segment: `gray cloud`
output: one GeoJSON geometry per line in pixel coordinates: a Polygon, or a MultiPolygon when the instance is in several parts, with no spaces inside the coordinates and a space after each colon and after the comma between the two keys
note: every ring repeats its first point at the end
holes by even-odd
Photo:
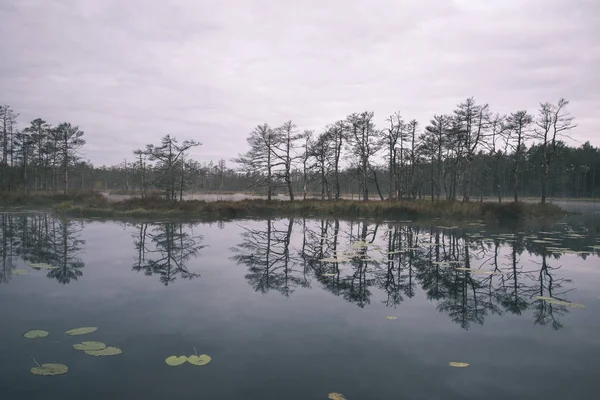
{"type": "Polygon", "coordinates": [[[164,133],[204,142],[194,155],[203,161],[229,159],[246,148],[245,136],[255,125],[266,121],[276,125],[292,118],[301,129],[318,129],[354,111],[374,110],[380,124],[395,110],[426,125],[433,113],[451,112],[456,103],[471,95],[490,105],[493,111],[504,113],[524,108],[534,112],[539,102],[568,98],[579,126],[573,137],[600,146],[599,122],[600,92],[600,3],[594,0],[457,0],[301,1],[243,0],[227,5],[221,1],[180,0],[169,2],[154,0],[4,0],[0,6],[0,35],[6,39],[1,42],[0,84],[1,102],[8,103],[20,114],[20,127],[39,116],[54,124],[66,119],[86,131],[86,156],[97,164],[112,164],[131,157],[131,150],[159,140],[164,133]]]}

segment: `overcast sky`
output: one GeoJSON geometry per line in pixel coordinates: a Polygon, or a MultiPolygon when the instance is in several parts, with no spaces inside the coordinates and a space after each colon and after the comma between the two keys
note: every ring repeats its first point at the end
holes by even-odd
{"type": "Polygon", "coordinates": [[[132,151],[169,133],[180,139],[197,139],[204,144],[194,154],[200,161],[230,159],[246,149],[246,135],[258,124],[266,122],[274,126],[291,119],[302,129],[319,129],[353,112],[374,111],[379,125],[393,112],[400,110],[407,119],[415,118],[424,126],[434,113],[450,113],[458,102],[472,96],[500,114],[526,108],[534,113],[540,101],[556,102],[561,96],[571,100],[570,109],[579,125],[572,137],[600,146],[600,1],[592,0],[158,0],[0,0],[0,100],[20,113],[19,128],[38,116],[53,124],[67,120],[85,130],[85,157],[97,165],[117,163],[132,158],[132,151]]]}

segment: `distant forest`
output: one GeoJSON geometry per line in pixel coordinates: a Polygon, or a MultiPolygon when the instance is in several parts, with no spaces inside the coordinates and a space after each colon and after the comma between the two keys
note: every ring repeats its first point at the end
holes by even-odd
{"type": "Polygon", "coordinates": [[[561,99],[556,103],[540,103],[535,116],[523,110],[505,115],[493,114],[488,104],[479,104],[471,97],[462,102],[450,114],[435,114],[424,128],[415,120],[407,120],[398,112],[388,117],[384,126],[375,127],[373,112],[354,113],[323,128],[320,132],[300,130],[291,120],[275,127],[265,123],[254,128],[247,137],[248,151],[231,160],[219,160],[201,163],[191,158],[189,150],[202,144],[195,140],[178,141],[174,135],[166,134],[158,144],[148,144],[138,149],[132,149],[131,157],[114,166],[95,166],[83,159],[84,131],[67,121],[54,126],[39,117],[21,129],[18,124],[18,114],[8,105],[0,106],[1,160],[0,189],[4,191],[93,190],[129,193],[147,196],[159,192],[169,200],[180,201],[187,195],[214,192],[251,192],[265,195],[270,199],[278,195],[293,199],[312,197],[335,199],[351,196],[356,199],[455,199],[469,202],[488,199],[517,201],[521,196],[539,197],[542,202],[551,197],[594,198],[598,196],[600,161],[600,150],[587,142],[578,148],[565,145],[565,138],[574,137],[576,124],[568,109],[569,101],[561,99]]]}

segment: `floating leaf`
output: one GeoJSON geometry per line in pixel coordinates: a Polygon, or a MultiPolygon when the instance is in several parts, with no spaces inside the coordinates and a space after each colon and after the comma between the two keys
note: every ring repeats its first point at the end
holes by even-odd
{"type": "Polygon", "coordinates": [[[333,277],[337,275],[334,273],[325,273],[323,274],[322,275],[322,276],[327,277],[333,277]]]}
{"type": "Polygon", "coordinates": [[[395,320],[398,318],[395,316],[386,316],[385,318],[389,320],[395,320]]]}
{"type": "Polygon", "coordinates": [[[32,339],[40,337],[40,338],[48,336],[49,332],[42,330],[33,330],[26,332],[24,335],[25,338],[32,339]]]}
{"type": "Polygon", "coordinates": [[[28,265],[31,266],[29,267],[40,269],[57,269],[58,267],[50,264],[44,263],[33,263],[28,265]]]}
{"type": "Polygon", "coordinates": [[[477,270],[469,268],[463,267],[456,267],[455,270],[463,271],[467,271],[473,274],[490,275],[501,275],[505,273],[498,271],[491,271],[477,270]]]}
{"type": "Polygon", "coordinates": [[[49,363],[47,364],[43,364],[39,366],[31,368],[30,372],[35,375],[43,375],[47,376],[58,375],[64,374],[68,372],[68,368],[65,364],[49,363]]]}
{"type": "Polygon", "coordinates": [[[119,348],[111,346],[109,346],[105,348],[104,349],[92,351],[92,350],[85,351],[86,355],[97,356],[112,356],[122,354],[122,350],[119,348]]]}
{"type": "Polygon", "coordinates": [[[202,366],[207,364],[211,361],[211,357],[205,354],[202,354],[198,356],[197,355],[193,355],[187,358],[187,361],[191,364],[198,366],[202,366]]]}
{"type": "Polygon", "coordinates": [[[433,265],[436,265],[440,267],[450,267],[452,264],[449,262],[439,261],[435,261],[437,262],[432,262],[433,265]]]}
{"type": "Polygon", "coordinates": [[[65,334],[73,336],[76,335],[82,335],[91,333],[97,330],[99,328],[95,327],[81,327],[83,328],[78,328],[70,330],[65,332],[65,334]]]}
{"type": "Polygon", "coordinates": [[[536,296],[535,298],[537,299],[546,301],[548,303],[557,305],[561,305],[571,307],[584,309],[588,307],[582,304],[581,304],[564,301],[550,297],[544,296],[536,296]]]}
{"type": "Polygon", "coordinates": [[[329,392],[328,398],[334,400],[346,400],[346,398],[342,394],[334,392],[330,393],[329,392]]]}
{"type": "Polygon", "coordinates": [[[341,263],[350,261],[350,259],[346,257],[337,257],[339,258],[334,257],[331,257],[327,258],[320,259],[317,261],[324,262],[337,263],[341,263]]]}
{"type": "Polygon", "coordinates": [[[20,269],[16,269],[12,271],[13,276],[14,275],[23,275],[31,273],[28,271],[30,270],[20,269]]]}
{"type": "Polygon", "coordinates": [[[449,366],[454,367],[461,368],[468,367],[469,365],[468,363],[460,362],[449,362],[449,366]]]}
{"type": "Polygon", "coordinates": [[[188,361],[188,357],[184,356],[170,356],[165,359],[165,362],[170,366],[178,366],[183,364],[188,361]]]}
{"type": "Polygon", "coordinates": [[[105,343],[93,341],[85,341],[79,344],[74,344],[73,346],[76,350],[89,351],[97,351],[105,349],[107,347],[105,343]]]}

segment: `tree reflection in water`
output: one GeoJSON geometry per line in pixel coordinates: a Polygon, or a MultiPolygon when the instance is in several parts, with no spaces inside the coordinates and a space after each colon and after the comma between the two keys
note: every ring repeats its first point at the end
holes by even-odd
{"type": "Polygon", "coordinates": [[[142,223],[136,225],[136,234],[134,234],[134,246],[138,255],[132,269],[139,272],[143,271],[146,276],[158,275],[160,280],[165,286],[175,282],[177,275],[184,279],[192,279],[200,276],[199,273],[190,272],[186,266],[186,262],[193,258],[198,257],[200,250],[205,247],[202,243],[203,239],[202,235],[195,235],[193,231],[195,224],[169,223],[156,224],[142,223]]]}
{"type": "Polygon", "coordinates": [[[70,221],[52,217],[44,213],[21,213],[17,214],[3,213],[0,216],[0,230],[2,249],[2,265],[0,269],[0,282],[8,282],[14,269],[17,257],[29,264],[45,263],[51,265],[55,268],[47,270],[47,277],[54,279],[63,284],[67,284],[76,280],[83,275],[84,262],[80,258],[86,242],[79,237],[83,227],[83,222],[77,221],[70,221]]]}
{"type": "MultiPolygon", "coordinates": [[[[232,250],[231,259],[246,268],[245,280],[259,293],[274,291],[290,297],[296,289],[317,286],[361,308],[370,305],[375,291],[383,295],[381,301],[388,307],[398,307],[420,291],[454,322],[467,329],[474,324],[483,324],[489,315],[531,314],[536,324],[559,329],[563,326],[560,319],[569,312],[568,306],[546,302],[540,296],[564,300],[573,287],[558,262],[564,253],[574,253],[583,258],[600,251],[592,233],[587,234],[584,227],[579,233],[564,225],[562,231],[544,232],[554,238],[541,238],[542,232],[532,231],[515,234],[478,232],[476,228],[426,227],[403,223],[375,223],[364,220],[353,221],[297,219],[269,219],[242,227],[241,240],[232,250]]],[[[1,213],[0,218],[0,284],[11,281],[17,264],[49,263],[55,268],[44,271],[48,277],[65,284],[78,280],[83,274],[84,264],[80,257],[86,243],[80,238],[84,222],[63,220],[44,213],[1,213]]],[[[202,236],[194,233],[195,224],[169,223],[136,223],[133,243],[136,253],[133,270],[149,275],[157,275],[164,286],[173,283],[177,277],[191,280],[200,274],[190,270],[186,264],[204,248],[202,236]]]]}
{"type": "Polygon", "coordinates": [[[232,249],[234,260],[248,269],[246,279],[255,290],[264,293],[274,289],[288,297],[298,286],[310,288],[312,278],[324,289],[362,308],[370,304],[374,289],[385,294],[383,302],[387,307],[395,307],[414,296],[418,289],[423,290],[428,299],[436,303],[437,310],[446,314],[465,330],[473,324],[483,324],[488,315],[520,314],[532,309],[536,324],[550,324],[555,330],[562,327],[559,318],[569,311],[567,307],[548,303],[535,296],[548,296],[564,299],[569,281],[558,274],[560,267],[549,266],[550,258],[559,259],[560,253],[548,251],[523,233],[519,235],[491,234],[486,238],[474,230],[430,226],[425,228],[410,224],[376,223],[365,221],[312,220],[302,219],[302,223],[294,225],[294,219],[276,221],[266,220],[262,228],[245,228],[239,244],[232,249]],[[521,255],[525,252],[538,257],[541,261],[521,262],[521,255]],[[291,247],[297,249],[295,253],[290,251],[291,247]]]}

